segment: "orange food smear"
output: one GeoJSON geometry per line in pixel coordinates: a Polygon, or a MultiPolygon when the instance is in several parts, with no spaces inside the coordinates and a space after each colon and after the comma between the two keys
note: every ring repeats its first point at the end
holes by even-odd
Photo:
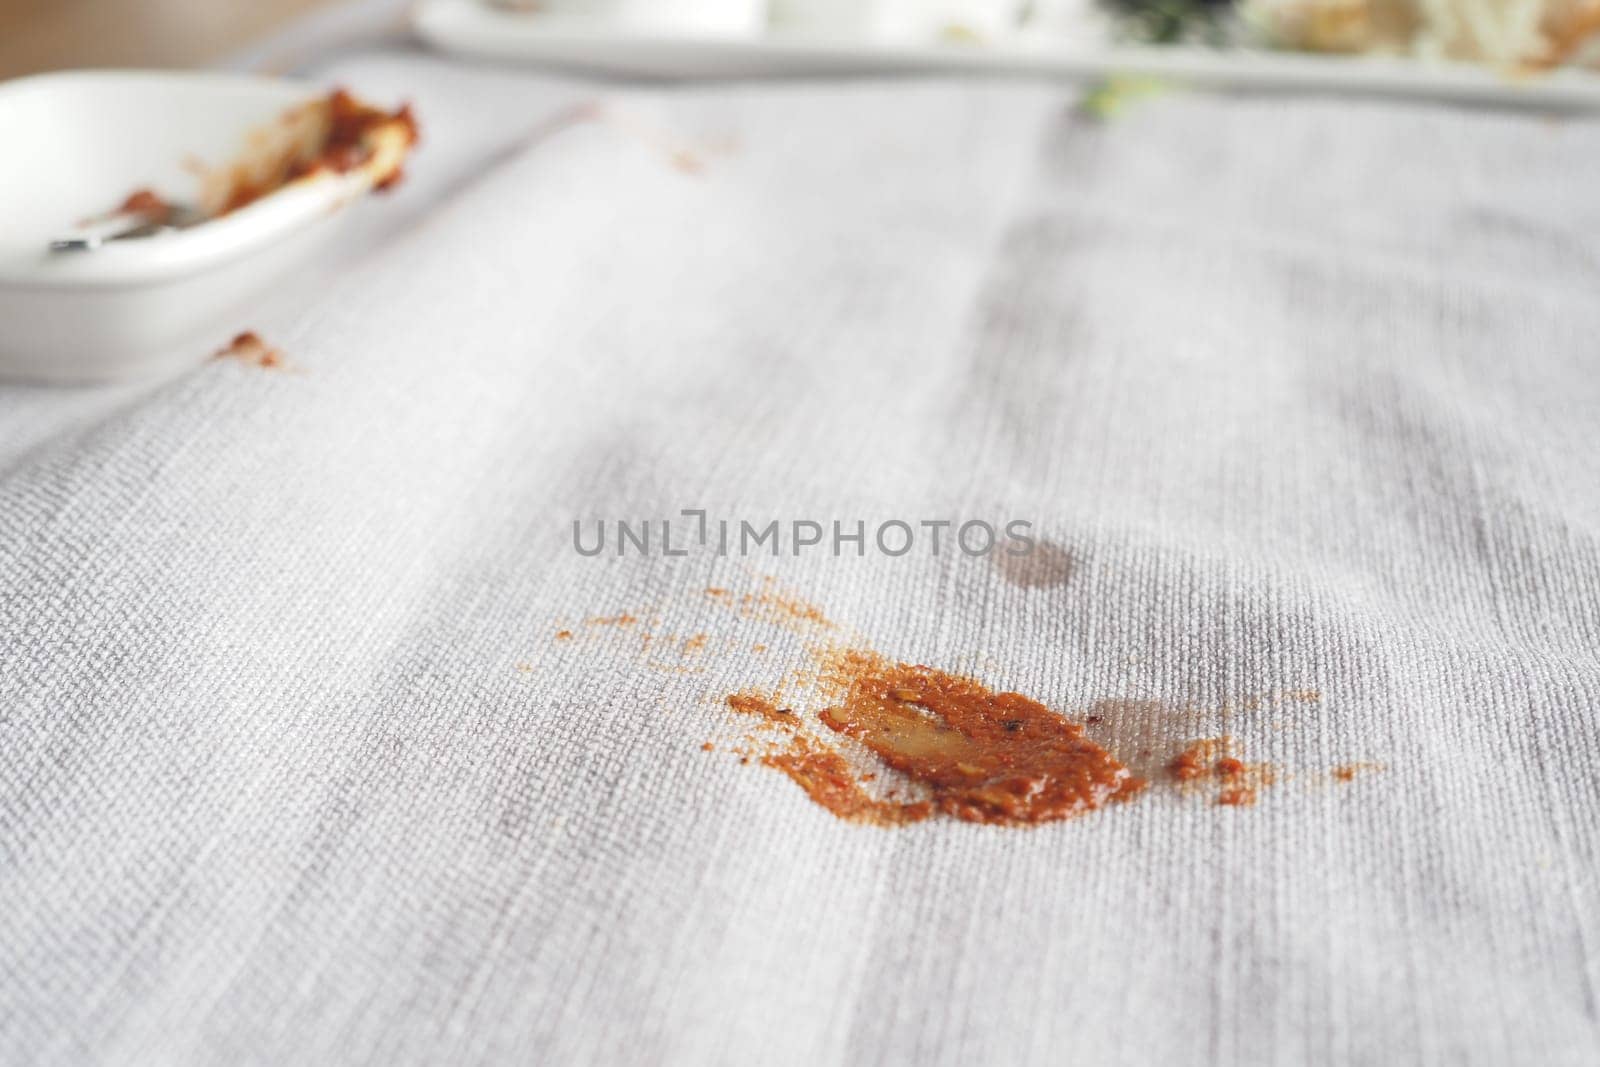
{"type": "Polygon", "coordinates": [[[826,654],[820,678],[842,694],[841,702],[822,711],[819,718],[828,729],[859,742],[885,766],[916,787],[925,798],[909,801],[876,798],[861,787],[877,774],[860,774],[842,754],[809,734],[793,712],[758,694],[742,693],[728,697],[729,707],[783,728],[790,735],[787,749],[763,756],[762,762],[788,775],[817,803],[844,819],[896,826],[939,814],[962,821],[999,825],[1029,825],[1068,818],[1091,811],[1125,793],[1130,795],[1144,784],[1074,724],[1020,693],[995,693],[976,681],[927,667],[893,663],[871,652],[853,650],[826,654]]]}
{"type": "Polygon", "coordinates": [[[928,788],[936,811],[964,821],[1011,825],[1060,820],[1098,808],[1128,785],[1131,775],[1108,751],[1086,737],[1082,727],[1059,716],[1039,702],[1014,692],[995,693],[974,680],[928,667],[892,663],[870,652],[849,651],[836,654],[824,665],[824,675],[849,684],[843,703],[820,713],[823,724],[862,743],[890,768],[928,788]]]}

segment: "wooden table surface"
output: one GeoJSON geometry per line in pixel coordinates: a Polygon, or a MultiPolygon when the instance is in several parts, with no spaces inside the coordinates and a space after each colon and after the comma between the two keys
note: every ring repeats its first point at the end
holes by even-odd
{"type": "Polygon", "coordinates": [[[0,0],[0,79],[52,69],[93,66],[178,67],[204,65],[246,45],[289,20],[333,0],[0,0]]]}

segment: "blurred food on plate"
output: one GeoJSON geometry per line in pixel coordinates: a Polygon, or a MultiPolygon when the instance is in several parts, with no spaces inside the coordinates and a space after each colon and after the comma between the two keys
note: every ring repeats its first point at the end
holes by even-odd
{"type": "Polygon", "coordinates": [[[1090,46],[1116,41],[1158,44],[1182,43],[1350,54],[1381,54],[1429,60],[1477,63],[1524,71],[1568,65],[1600,66],[1600,0],[487,0],[499,8],[592,27],[597,23],[633,32],[751,36],[771,31],[883,42],[980,42],[1020,36],[1090,46]]]}
{"type": "Polygon", "coordinates": [[[1422,58],[1485,63],[1507,67],[1548,67],[1600,59],[1600,0],[1245,0],[1244,20],[1257,26],[1270,42],[1286,47],[1325,52],[1402,54],[1422,58]]]}

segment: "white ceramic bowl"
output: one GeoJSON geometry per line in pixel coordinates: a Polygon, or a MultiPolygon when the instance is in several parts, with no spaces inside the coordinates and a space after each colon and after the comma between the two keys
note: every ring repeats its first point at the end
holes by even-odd
{"type": "Polygon", "coordinates": [[[128,72],[72,72],[24,78],[0,85],[0,256],[0,376],[37,381],[78,382],[132,378],[196,361],[227,340],[249,303],[334,235],[339,210],[370,188],[371,176],[358,172],[299,181],[221,218],[187,230],[107,245],[93,252],[51,253],[47,244],[87,217],[111,210],[138,187],[151,188],[169,200],[194,202],[200,189],[192,161],[222,166],[240,155],[250,131],[272,122],[286,110],[321,93],[304,83],[220,73],[128,72]]]}

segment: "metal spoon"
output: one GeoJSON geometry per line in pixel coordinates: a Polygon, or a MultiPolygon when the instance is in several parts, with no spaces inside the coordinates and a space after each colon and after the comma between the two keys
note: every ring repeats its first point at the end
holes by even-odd
{"type": "Polygon", "coordinates": [[[195,207],[182,204],[171,204],[166,212],[158,219],[141,212],[118,212],[88,221],[72,235],[53,239],[48,246],[52,252],[76,252],[93,251],[110,242],[147,238],[165,232],[186,229],[206,221],[211,217],[195,207]]]}

